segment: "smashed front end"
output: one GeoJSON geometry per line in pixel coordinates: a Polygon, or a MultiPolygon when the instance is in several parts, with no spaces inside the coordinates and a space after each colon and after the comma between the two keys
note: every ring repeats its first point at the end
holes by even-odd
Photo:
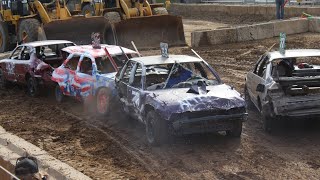
{"type": "Polygon", "coordinates": [[[199,133],[214,132],[231,130],[234,126],[237,121],[244,121],[247,119],[247,115],[246,111],[244,107],[234,108],[227,110],[217,110],[219,109],[214,110],[202,111],[188,112],[173,114],[170,119],[170,122],[172,126],[172,130],[177,134],[190,134],[199,133]]]}
{"type": "Polygon", "coordinates": [[[154,99],[158,101],[156,108],[160,115],[167,120],[171,129],[174,134],[188,134],[212,132],[225,131],[231,130],[238,122],[242,122],[246,120],[247,116],[244,99],[240,97],[240,94],[231,87],[224,84],[219,84],[221,85],[207,86],[207,93],[201,95],[193,93],[190,93],[190,89],[186,88],[166,90],[152,93],[155,94],[154,99]]]}

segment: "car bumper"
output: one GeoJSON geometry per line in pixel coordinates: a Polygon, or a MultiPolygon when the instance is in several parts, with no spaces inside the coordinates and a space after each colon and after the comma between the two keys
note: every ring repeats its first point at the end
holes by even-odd
{"type": "Polygon", "coordinates": [[[282,100],[277,100],[273,101],[273,103],[275,115],[282,116],[296,117],[309,116],[315,116],[320,115],[320,96],[318,95],[316,96],[295,97],[286,98],[280,99],[282,100]]]}
{"type": "Polygon", "coordinates": [[[190,134],[199,133],[214,132],[230,130],[234,127],[235,123],[235,122],[240,121],[242,122],[247,120],[248,114],[246,113],[241,113],[241,114],[219,115],[210,116],[188,119],[190,118],[184,118],[172,121],[172,127],[175,133],[180,134],[190,134]]]}

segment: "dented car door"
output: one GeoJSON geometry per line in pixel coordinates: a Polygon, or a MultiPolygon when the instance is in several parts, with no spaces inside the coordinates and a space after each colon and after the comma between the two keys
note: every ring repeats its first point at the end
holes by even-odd
{"type": "Polygon", "coordinates": [[[25,46],[22,50],[20,56],[17,60],[15,60],[14,72],[16,77],[17,82],[24,83],[26,83],[26,73],[32,73],[31,64],[29,63],[31,63],[30,59],[31,55],[31,50],[33,50],[29,47],[25,46]]]}
{"type": "Polygon", "coordinates": [[[18,46],[13,52],[8,60],[5,61],[5,66],[4,70],[6,77],[7,80],[12,81],[17,81],[17,77],[15,73],[16,69],[15,67],[17,62],[21,57],[21,53],[23,48],[23,46],[18,46]]]}
{"type": "Polygon", "coordinates": [[[143,88],[143,67],[141,63],[136,63],[131,71],[128,85],[127,92],[127,96],[130,113],[131,111],[134,116],[139,116],[140,113],[142,108],[141,109],[142,103],[141,103],[143,88]]]}
{"type": "Polygon", "coordinates": [[[265,87],[265,80],[267,69],[267,63],[269,58],[266,56],[262,56],[261,58],[256,65],[253,71],[248,73],[246,83],[247,81],[246,87],[247,85],[248,92],[253,103],[261,110],[261,94],[265,93],[264,92],[264,88],[261,87],[265,87]]]}
{"type": "Polygon", "coordinates": [[[96,66],[94,66],[95,63],[93,58],[90,58],[85,56],[81,56],[78,65],[74,78],[75,79],[71,82],[73,87],[76,93],[76,96],[80,96],[80,97],[84,96],[85,97],[90,95],[93,94],[94,83],[96,80],[95,78],[96,66]]]}

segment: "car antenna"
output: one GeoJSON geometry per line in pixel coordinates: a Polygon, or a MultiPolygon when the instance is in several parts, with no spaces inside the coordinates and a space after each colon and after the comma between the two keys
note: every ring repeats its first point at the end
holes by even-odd
{"type": "Polygon", "coordinates": [[[199,59],[204,60],[195,50],[191,49],[191,50],[199,59]]]}
{"type": "Polygon", "coordinates": [[[126,55],[122,47],[120,45],[119,47],[123,54],[126,58],[128,60],[129,60],[129,56],[128,58],[127,53],[126,55]]]}
{"type": "Polygon", "coordinates": [[[176,60],[170,70],[169,74],[165,82],[165,84],[163,88],[164,90],[166,88],[170,78],[172,74],[177,63],[177,62],[176,60]]]}
{"type": "Polygon", "coordinates": [[[270,51],[271,51],[271,49],[278,43],[274,43],[273,45],[272,43],[272,47],[271,45],[264,54],[264,55],[270,51]]]}
{"type": "Polygon", "coordinates": [[[139,55],[140,58],[141,56],[141,55],[136,46],[134,42],[132,40],[131,43],[133,46],[135,50],[139,55]]]}

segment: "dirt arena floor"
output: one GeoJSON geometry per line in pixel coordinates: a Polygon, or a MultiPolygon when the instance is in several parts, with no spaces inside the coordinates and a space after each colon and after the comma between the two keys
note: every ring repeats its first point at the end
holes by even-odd
{"type": "MultiPolygon", "coordinates": [[[[66,163],[94,179],[320,179],[320,123],[313,120],[294,120],[290,119],[279,123],[275,133],[271,135],[264,132],[261,127],[260,116],[256,111],[249,111],[249,120],[245,122],[242,137],[238,139],[226,137],[223,133],[196,135],[176,137],[168,144],[161,147],[151,147],[147,144],[144,127],[134,120],[124,117],[117,108],[117,102],[113,106],[113,111],[110,116],[102,118],[86,115],[83,111],[83,105],[71,99],[67,99],[61,104],[56,103],[50,92],[38,98],[33,98],[26,96],[24,87],[12,86],[8,90],[0,91],[0,124],[8,131],[21,137],[47,151],[53,156],[66,163]]],[[[221,45],[194,49],[217,70],[225,83],[232,85],[242,93],[246,73],[251,70],[258,57],[262,54],[274,43],[278,43],[278,37],[265,40],[242,43],[221,45]]],[[[300,34],[288,36],[287,44],[288,48],[319,48],[320,34],[300,34]]],[[[170,54],[192,54],[189,47],[170,48],[170,54]]],[[[193,23],[196,27],[199,20],[185,19],[186,27],[193,23]]],[[[142,55],[159,54],[159,51],[143,51],[142,55]]],[[[219,26],[228,25],[228,23],[210,22],[219,26]]]]}

